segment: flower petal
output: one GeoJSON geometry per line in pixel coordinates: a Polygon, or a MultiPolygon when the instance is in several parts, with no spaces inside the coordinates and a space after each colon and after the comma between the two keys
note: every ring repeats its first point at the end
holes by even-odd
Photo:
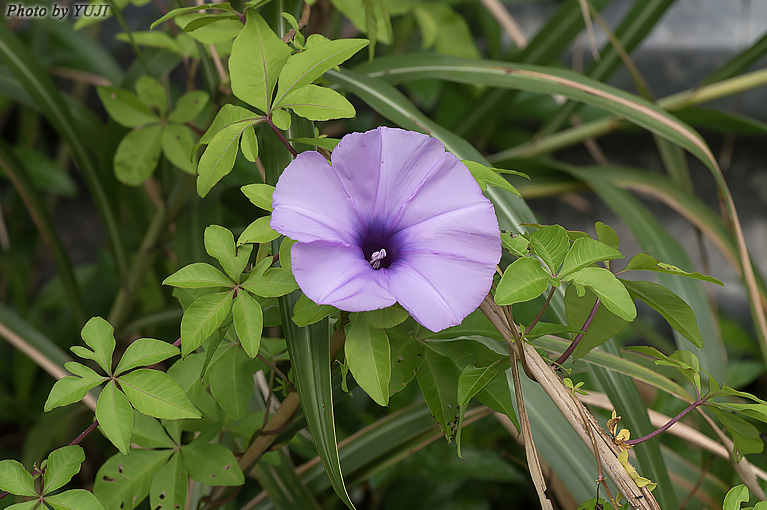
{"type": "Polygon", "coordinates": [[[346,193],[335,172],[320,153],[307,151],[300,154],[287,166],[280,177],[273,195],[273,210],[270,225],[276,231],[300,242],[320,240],[339,241],[351,244],[356,243],[359,220],[350,198],[346,193]]]}
{"type": "Polygon", "coordinates": [[[490,264],[453,254],[441,254],[428,251],[408,251],[388,269],[389,283],[388,288],[402,306],[409,311],[415,320],[427,328],[435,332],[461,323],[463,319],[478,307],[490,289],[495,263],[490,264]]]}
{"type": "Polygon", "coordinates": [[[299,287],[310,299],[319,304],[331,305],[343,310],[354,312],[367,311],[388,307],[395,303],[395,298],[380,283],[386,279],[384,272],[374,270],[368,262],[364,260],[361,249],[357,246],[321,241],[294,244],[291,251],[291,260],[292,270],[299,287]]]}
{"type": "Polygon", "coordinates": [[[369,221],[386,218],[397,212],[415,192],[421,183],[431,172],[445,154],[444,146],[439,141],[424,134],[386,127],[381,127],[376,130],[346,135],[334,150],[332,156],[333,168],[338,174],[345,189],[352,198],[356,209],[369,221]]]}

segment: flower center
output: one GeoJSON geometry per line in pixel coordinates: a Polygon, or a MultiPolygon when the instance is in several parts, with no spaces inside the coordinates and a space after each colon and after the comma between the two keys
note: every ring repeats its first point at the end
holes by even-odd
{"type": "Polygon", "coordinates": [[[373,268],[373,269],[377,270],[381,268],[382,261],[386,258],[387,254],[385,249],[382,248],[378,251],[374,251],[369,262],[373,268]]]}

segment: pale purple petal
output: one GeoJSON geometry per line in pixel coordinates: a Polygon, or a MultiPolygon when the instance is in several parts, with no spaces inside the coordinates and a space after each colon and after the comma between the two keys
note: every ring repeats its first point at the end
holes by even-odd
{"type": "MultiPolygon", "coordinates": [[[[481,205],[488,210],[492,210],[492,206],[489,200],[483,195],[479,186],[467,168],[452,153],[444,153],[437,167],[421,182],[416,194],[403,206],[399,212],[388,219],[389,228],[395,232],[442,215],[463,209],[471,209],[481,205]]],[[[484,227],[491,227],[497,232],[497,222],[493,213],[492,222],[484,227]]],[[[486,219],[475,218],[478,226],[485,223],[486,219]]]]}
{"type": "Polygon", "coordinates": [[[336,174],[327,161],[320,153],[307,151],[300,154],[291,162],[281,175],[273,195],[273,210],[270,224],[273,229],[291,238],[301,242],[320,240],[340,241],[349,244],[355,243],[359,222],[350,198],[344,190],[336,174]]]}
{"type": "Polygon", "coordinates": [[[437,140],[426,135],[394,128],[381,127],[376,130],[360,133],[355,133],[345,136],[334,150],[332,156],[333,167],[338,174],[345,189],[352,198],[356,209],[369,221],[389,217],[397,212],[416,191],[421,183],[433,170],[445,154],[444,146],[437,140]]]}
{"type": "Polygon", "coordinates": [[[328,304],[344,310],[353,312],[375,310],[393,305],[396,300],[380,283],[385,283],[386,277],[384,272],[374,270],[368,262],[364,260],[361,250],[358,246],[322,241],[294,244],[291,251],[291,260],[293,273],[300,288],[310,299],[319,304],[328,304]]]}
{"type": "Polygon", "coordinates": [[[427,328],[435,332],[461,323],[466,316],[477,308],[490,289],[495,266],[456,255],[448,255],[412,251],[403,255],[389,270],[389,290],[403,307],[408,310],[415,320],[427,328]]]}

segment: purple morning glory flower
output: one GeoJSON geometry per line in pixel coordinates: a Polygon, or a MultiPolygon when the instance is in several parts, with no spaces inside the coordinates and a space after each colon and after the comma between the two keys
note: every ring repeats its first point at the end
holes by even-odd
{"type": "Polygon", "coordinates": [[[280,178],[273,195],[272,228],[298,242],[292,246],[292,269],[299,287],[313,301],[353,312],[381,309],[398,302],[423,326],[435,332],[458,324],[479,305],[491,287],[493,274],[501,255],[500,234],[494,210],[467,168],[436,139],[416,132],[382,127],[375,130],[345,135],[332,153],[331,164],[318,152],[304,152],[288,165],[280,178]]]}

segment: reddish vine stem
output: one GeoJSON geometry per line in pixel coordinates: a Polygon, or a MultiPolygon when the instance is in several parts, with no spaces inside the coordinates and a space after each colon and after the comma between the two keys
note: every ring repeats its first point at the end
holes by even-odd
{"type": "Polygon", "coordinates": [[[706,401],[706,397],[700,397],[687,407],[661,427],[646,435],[632,440],[624,441],[623,443],[628,446],[634,446],[656,437],[667,430],[687,414],[702,404],[706,401]]]}
{"type": "Polygon", "coordinates": [[[546,300],[541,309],[535,318],[530,325],[526,328],[525,333],[526,334],[530,333],[534,326],[538,323],[549,304],[552,298],[554,293],[555,293],[556,287],[552,287],[550,292],[546,300]]]}
{"type": "Polygon", "coordinates": [[[270,117],[265,121],[270,127],[278,137],[283,144],[288,150],[294,158],[298,155],[297,151],[290,144],[284,136],[276,126],[275,126],[270,117]]]}
{"type": "Polygon", "coordinates": [[[568,348],[554,363],[556,365],[562,365],[567,360],[577,347],[579,343],[588,330],[594,318],[601,303],[601,299],[597,298],[594,305],[581,329],[582,333],[579,333],[568,348]]]}

